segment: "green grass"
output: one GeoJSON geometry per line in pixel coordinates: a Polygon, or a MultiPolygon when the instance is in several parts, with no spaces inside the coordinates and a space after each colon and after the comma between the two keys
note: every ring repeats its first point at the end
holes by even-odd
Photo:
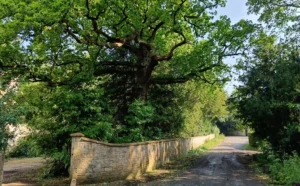
{"type": "Polygon", "coordinates": [[[223,134],[221,134],[217,136],[213,139],[205,142],[206,143],[198,148],[198,149],[204,151],[206,151],[217,146],[218,145],[222,142],[224,141],[225,137],[223,134]]]}
{"type": "Polygon", "coordinates": [[[258,148],[254,147],[249,144],[248,144],[244,146],[243,147],[244,150],[248,150],[259,151],[258,148]]]}

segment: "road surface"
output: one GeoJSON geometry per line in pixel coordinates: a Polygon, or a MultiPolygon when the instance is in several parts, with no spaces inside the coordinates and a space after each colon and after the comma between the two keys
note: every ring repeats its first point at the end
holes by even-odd
{"type": "Polygon", "coordinates": [[[18,159],[10,160],[4,163],[4,167],[3,182],[2,186],[29,186],[34,185],[35,181],[32,181],[36,179],[31,176],[36,176],[36,172],[44,165],[45,161],[45,159],[41,158],[21,158],[23,159],[18,159]]]}
{"type": "Polygon", "coordinates": [[[200,158],[198,162],[193,165],[190,169],[183,171],[172,177],[163,180],[155,181],[144,184],[146,186],[152,186],[156,185],[167,186],[262,186],[263,184],[256,180],[252,172],[242,163],[244,159],[250,158],[249,154],[250,155],[258,152],[254,151],[242,150],[242,147],[246,144],[248,144],[248,137],[226,137],[223,143],[216,147],[210,150],[208,154],[200,158]]]}

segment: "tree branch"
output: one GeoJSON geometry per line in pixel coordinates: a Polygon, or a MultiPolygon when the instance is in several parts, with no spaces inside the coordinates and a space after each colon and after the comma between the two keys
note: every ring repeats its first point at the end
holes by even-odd
{"type": "Polygon", "coordinates": [[[119,66],[134,67],[142,67],[141,65],[130,63],[132,62],[124,61],[101,61],[98,66],[119,66]]]}
{"type": "Polygon", "coordinates": [[[155,39],[156,34],[159,29],[160,28],[165,24],[162,20],[160,23],[156,25],[152,32],[151,36],[146,40],[150,43],[155,39]]]}
{"type": "Polygon", "coordinates": [[[296,8],[300,8],[300,1],[299,4],[294,3],[290,3],[282,2],[282,4],[281,4],[274,2],[275,5],[281,7],[289,7],[296,8]]]}
{"type": "Polygon", "coordinates": [[[90,14],[90,7],[89,0],[86,0],[86,7],[88,11],[86,15],[86,18],[90,20],[91,20],[94,32],[98,34],[99,35],[101,35],[108,39],[111,38],[111,37],[100,29],[99,30],[98,24],[97,22],[101,14],[102,14],[106,11],[99,11],[96,17],[92,17],[90,14]]]}
{"type": "Polygon", "coordinates": [[[174,78],[166,77],[164,78],[154,78],[149,81],[149,84],[157,84],[162,85],[175,84],[184,83],[188,81],[190,79],[185,77],[179,78],[174,78]]]}
{"type": "Polygon", "coordinates": [[[187,0],[181,0],[181,2],[178,7],[173,13],[173,23],[174,25],[177,24],[176,19],[176,17],[178,13],[181,9],[183,5],[187,0]]]}
{"type": "Polygon", "coordinates": [[[103,69],[96,69],[93,74],[95,76],[99,76],[107,74],[119,74],[134,75],[135,71],[133,70],[126,70],[122,69],[122,70],[115,68],[107,68],[103,69]]]}
{"type": "MultiPolygon", "coordinates": [[[[162,77],[150,79],[149,83],[152,84],[159,84],[163,85],[172,84],[184,83],[193,78],[195,78],[200,77],[204,82],[205,80],[203,75],[199,76],[199,73],[203,73],[214,68],[215,67],[222,66],[219,64],[213,64],[209,66],[208,67],[202,68],[194,72],[192,72],[187,75],[183,77],[162,77]]],[[[207,83],[209,82],[207,79],[207,83]]]]}
{"type": "Polygon", "coordinates": [[[172,47],[167,55],[163,56],[153,56],[154,60],[159,61],[170,60],[173,56],[174,51],[179,47],[187,43],[186,37],[184,36],[182,32],[176,32],[183,37],[183,41],[180,41],[182,42],[176,44],[172,47]]]}

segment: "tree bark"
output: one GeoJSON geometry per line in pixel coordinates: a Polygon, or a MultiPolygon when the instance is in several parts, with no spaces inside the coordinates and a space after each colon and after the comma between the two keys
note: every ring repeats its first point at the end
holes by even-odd
{"type": "Polygon", "coordinates": [[[5,154],[2,150],[2,152],[0,152],[0,186],[2,186],[3,178],[3,174],[4,160],[5,154]]]}
{"type": "Polygon", "coordinates": [[[138,58],[138,65],[135,77],[138,89],[138,97],[142,98],[144,101],[147,100],[148,89],[149,87],[149,81],[151,77],[153,71],[158,62],[153,59],[152,57],[153,55],[151,51],[151,47],[147,45],[140,43],[140,47],[136,54],[138,58]]]}

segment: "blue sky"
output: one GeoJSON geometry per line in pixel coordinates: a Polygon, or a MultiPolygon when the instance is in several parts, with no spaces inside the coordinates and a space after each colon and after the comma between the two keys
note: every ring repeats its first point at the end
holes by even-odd
{"type": "MultiPolygon", "coordinates": [[[[223,8],[219,8],[218,13],[220,15],[224,15],[228,16],[231,20],[232,24],[237,23],[239,20],[244,19],[251,20],[255,22],[257,22],[258,17],[255,15],[248,15],[247,11],[248,12],[246,4],[247,0],[227,0],[227,2],[226,7],[223,8]]],[[[237,76],[233,74],[234,75],[231,81],[226,84],[225,89],[228,93],[229,94],[231,94],[234,89],[234,85],[238,85],[238,83],[236,80],[237,76]]],[[[235,64],[236,59],[232,58],[229,58],[224,61],[231,66],[235,64]]]]}
{"type": "Polygon", "coordinates": [[[247,0],[227,0],[227,2],[226,7],[222,8],[219,8],[218,13],[220,15],[226,15],[231,19],[232,23],[236,23],[237,22],[241,19],[247,19],[251,20],[256,21],[258,17],[255,15],[248,15],[247,5],[246,7],[247,0]]]}

